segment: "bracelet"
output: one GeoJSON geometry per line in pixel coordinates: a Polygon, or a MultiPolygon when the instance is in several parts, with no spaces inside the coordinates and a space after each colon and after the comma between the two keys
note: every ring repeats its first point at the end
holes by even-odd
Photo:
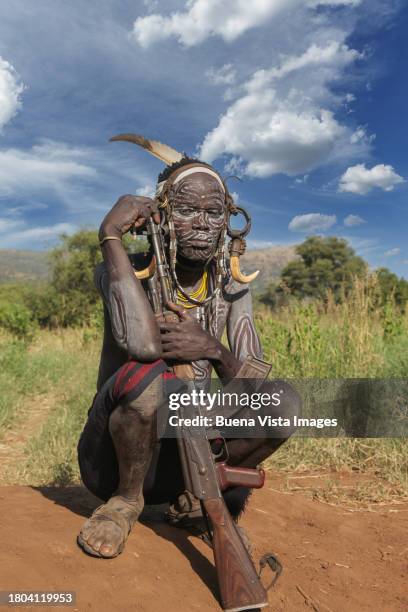
{"type": "Polygon", "coordinates": [[[118,240],[122,242],[122,238],[114,236],[105,236],[99,243],[99,245],[102,246],[105,241],[112,240],[118,240]]]}

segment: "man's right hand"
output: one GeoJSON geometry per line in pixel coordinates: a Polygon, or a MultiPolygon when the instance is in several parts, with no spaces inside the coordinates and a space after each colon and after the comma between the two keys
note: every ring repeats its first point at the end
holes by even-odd
{"type": "Polygon", "coordinates": [[[108,235],[115,235],[121,237],[133,227],[138,228],[144,225],[151,215],[156,223],[160,223],[160,218],[156,202],[151,198],[140,196],[122,195],[113,207],[105,217],[100,227],[99,234],[99,241],[108,235]]]}

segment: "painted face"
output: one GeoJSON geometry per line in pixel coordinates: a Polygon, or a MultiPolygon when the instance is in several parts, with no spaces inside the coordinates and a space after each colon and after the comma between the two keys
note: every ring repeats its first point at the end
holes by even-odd
{"type": "Polygon", "coordinates": [[[213,176],[203,173],[195,173],[186,177],[174,186],[172,197],[173,215],[177,244],[177,252],[187,259],[198,262],[207,260],[214,254],[225,219],[225,210],[224,205],[225,195],[218,181],[213,176]]]}

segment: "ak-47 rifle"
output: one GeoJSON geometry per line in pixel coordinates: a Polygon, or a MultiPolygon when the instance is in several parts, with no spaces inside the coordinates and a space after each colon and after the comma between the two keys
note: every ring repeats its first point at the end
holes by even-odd
{"type": "MultiPolygon", "coordinates": [[[[224,610],[231,612],[261,608],[268,605],[267,593],[254,566],[252,559],[242,540],[240,533],[226,506],[221,492],[230,486],[262,487],[264,480],[264,471],[228,466],[224,461],[216,462],[205,428],[192,428],[181,427],[178,431],[178,447],[186,489],[200,500],[203,514],[208,526],[208,534],[211,541],[218,578],[221,603],[224,610]]],[[[168,321],[178,321],[176,299],[169,267],[166,260],[166,256],[161,228],[150,218],[148,225],[148,231],[153,250],[161,291],[161,300],[153,299],[154,309],[168,321]]],[[[260,360],[251,357],[243,367],[242,378],[258,379],[261,383],[266,377],[270,369],[260,360]]],[[[194,374],[191,364],[179,364],[174,366],[175,375],[185,381],[194,381],[194,374]]],[[[271,554],[261,559],[261,566],[267,563],[279,574],[281,570],[279,563],[271,554]]],[[[192,410],[199,411],[199,406],[190,406],[182,408],[184,414],[188,410],[188,417],[193,417],[192,410]]]]}

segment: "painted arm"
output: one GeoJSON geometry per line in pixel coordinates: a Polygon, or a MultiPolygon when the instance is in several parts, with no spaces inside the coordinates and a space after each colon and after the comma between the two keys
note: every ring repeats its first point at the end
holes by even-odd
{"type": "Polygon", "coordinates": [[[133,358],[140,361],[147,362],[156,361],[161,355],[161,345],[160,334],[156,319],[142,285],[135,275],[127,254],[121,242],[122,236],[134,225],[139,228],[152,214],[155,219],[157,212],[154,201],[148,198],[127,195],[121,197],[104,219],[99,229],[99,240],[103,241],[101,246],[106,274],[104,282],[100,287],[110,321],[113,336],[119,348],[133,358]],[[120,239],[102,240],[108,236],[120,239]]]}
{"type": "Polygon", "coordinates": [[[227,335],[230,348],[235,357],[242,362],[246,357],[251,356],[262,359],[263,355],[261,346],[254,322],[253,313],[252,296],[248,285],[239,285],[237,291],[234,295],[227,320],[227,335]]]}

